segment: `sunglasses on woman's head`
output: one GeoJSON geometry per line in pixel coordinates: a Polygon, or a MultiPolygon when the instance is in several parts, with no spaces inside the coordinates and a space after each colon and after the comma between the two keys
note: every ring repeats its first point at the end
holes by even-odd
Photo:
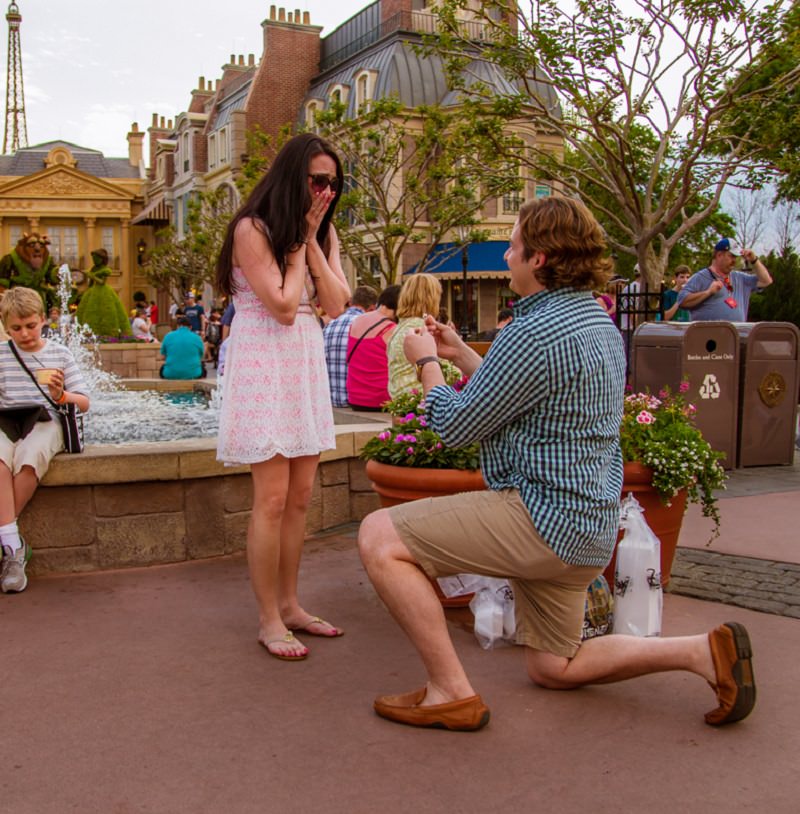
{"type": "Polygon", "coordinates": [[[331,178],[325,174],[309,174],[312,184],[312,188],[315,192],[320,193],[324,191],[328,187],[330,187],[332,192],[337,192],[339,182],[337,177],[331,178]]]}

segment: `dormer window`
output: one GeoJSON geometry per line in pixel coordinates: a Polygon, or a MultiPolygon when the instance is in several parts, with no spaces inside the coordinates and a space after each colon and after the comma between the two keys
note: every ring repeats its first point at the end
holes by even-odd
{"type": "Polygon", "coordinates": [[[188,132],[183,134],[182,145],[183,172],[189,172],[190,168],[190,137],[188,132]]]}
{"type": "Polygon", "coordinates": [[[318,130],[316,122],[317,116],[322,108],[321,100],[313,99],[306,103],[305,110],[305,123],[309,130],[316,132],[318,130]]]}
{"type": "Polygon", "coordinates": [[[218,134],[218,161],[220,165],[228,164],[229,160],[228,130],[227,126],[221,129],[218,134]]]}
{"type": "Polygon", "coordinates": [[[355,79],[356,95],[356,106],[358,111],[369,111],[374,92],[375,80],[376,76],[375,72],[364,70],[357,75],[355,79]]]}
{"type": "Polygon", "coordinates": [[[336,84],[331,89],[329,96],[330,102],[333,103],[347,105],[349,94],[349,89],[346,85],[336,84]]]}

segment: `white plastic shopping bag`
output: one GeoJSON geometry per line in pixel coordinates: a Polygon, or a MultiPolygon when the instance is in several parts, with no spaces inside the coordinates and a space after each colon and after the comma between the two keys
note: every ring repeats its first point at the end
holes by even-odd
{"type": "Polygon", "coordinates": [[[481,577],[479,583],[474,587],[475,595],[469,605],[474,617],[474,633],[482,649],[492,649],[496,644],[505,641],[513,644],[516,625],[514,611],[514,596],[510,584],[504,579],[481,577]]]}
{"type": "Polygon", "coordinates": [[[623,501],[621,507],[620,526],[626,532],[617,547],[614,593],[614,633],[642,636],[660,636],[663,595],[661,584],[660,542],[647,524],[642,507],[630,493],[623,501]]]}
{"type": "Polygon", "coordinates": [[[483,649],[492,649],[496,643],[504,641],[513,643],[515,630],[514,599],[512,590],[508,581],[504,579],[486,577],[470,574],[459,574],[454,576],[439,578],[438,583],[443,594],[447,597],[475,593],[469,605],[474,617],[474,633],[483,649]]]}

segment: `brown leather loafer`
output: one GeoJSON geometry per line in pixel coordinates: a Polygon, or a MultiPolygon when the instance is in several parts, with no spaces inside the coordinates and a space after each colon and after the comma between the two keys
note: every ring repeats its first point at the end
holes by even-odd
{"type": "Polygon", "coordinates": [[[711,631],[708,636],[716,674],[716,691],[719,707],[705,715],[705,720],[709,725],[718,726],[744,719],[754,708],[756,697],[756,690],[751,660],[752,650],[748,634],[743,625],[735,622],[728,622],[711,631]]]}
{"type": "Polygon", "coordinates": [[[380,696],[374,700],[374,711],[380,716],[393,721],[413,726],[463,731],[472,731],[480,729],[489,722],[490,712],[478,695],[438,705],[420,706],[426,695],[427,687],[416,691],[400,695],[380,696]]]}

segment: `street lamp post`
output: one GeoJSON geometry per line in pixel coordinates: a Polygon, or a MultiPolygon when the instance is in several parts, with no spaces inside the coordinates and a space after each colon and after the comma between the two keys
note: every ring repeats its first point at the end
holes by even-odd
{"type": "Polygon", "coordinates": [[[468,320],[468,304],[467,295],[468,273],[468,245],[467,240],[469,236],[468,228],[461,225],[458,229],[459,237],[462,243],[461,254],[462,276],[462,311],[460,331],[462,339],[466,342],[469,333],[468,320]]]}

